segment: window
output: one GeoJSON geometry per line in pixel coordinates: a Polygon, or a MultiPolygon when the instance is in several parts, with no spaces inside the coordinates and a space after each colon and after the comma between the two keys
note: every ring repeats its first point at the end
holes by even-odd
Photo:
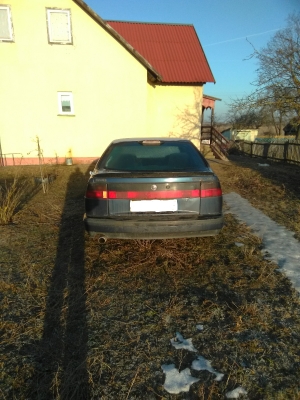
{"type": "Polygon", "coordinates": [[[13,32],[12,22],[11,13],[10,7],[6,5],[0,5],[0,41],[14,41],[13,32]]]}
{"type": "Polygon", "coordinates": [[[76,114],[74,113],[73,94],[70,92],[58,92],[58,114],[61,115],[72,115],[76,114]]]}
{"type": "Polygon", "coordinates": [[[72,44],[71,23],[71,19],[70,10],[64,9],[65,10],[59,9],[47,9],[47,21],[48,35],[48,39],[50,43],[64,44],[72,44]]]}
{"type": "Polygon", "coordinates": [[[143,172],[148,171],[154,172],[165,171],[209,171],[209,167],[205,160],[193,144],[187,141],[169,140],[137,141],[133,140],[113,144],[100,159],[95,169],[103,169],[143,172]],[[147,145],[143,143],[148,142],[147,145]]]}

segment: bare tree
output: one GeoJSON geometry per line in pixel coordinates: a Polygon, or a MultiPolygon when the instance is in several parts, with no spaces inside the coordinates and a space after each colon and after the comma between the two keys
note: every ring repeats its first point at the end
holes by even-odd
{"type": "MultiPolygon", "coordinates": [[[[244,98],[235,100],[231,103],[230,108],[231,113],[237,112],[246,113],[253,109],[262,110],[269,114],[269,118],[273,120],[274,125],[278,132],[281,131],[283,119],[287,116],[292,117],[293,125],[300,126],[300,13],[296,13],[289,16],[287,20],[287,28],[278,31],[268,43],[267,46],[259,51],[253,47],[253,52],[250,57],[258,59],[257,79],[254,83],[256,90],[252,93],[244,98]]],[[[298,128],[297,138],[300,138],[300,132],[298,128]]]]}
{"type": "Polygon", "coordinates": [[[250,108],[245,110],[245,108],[231,107],[228,113],[227,118],[228,122],[231,124],[234,129],[257,129],[261,126],[266,122],[266,116],[263,108],[250,108]]]}

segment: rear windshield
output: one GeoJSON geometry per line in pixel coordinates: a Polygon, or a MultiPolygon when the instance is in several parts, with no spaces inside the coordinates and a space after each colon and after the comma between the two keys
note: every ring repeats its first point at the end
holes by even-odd
{"type": "Polygon", "coordinates": [[[127,142],[117,143],[110,146],[98,163],[96,169],[102,169],[139,172],[148,171],[211,171],[205,159],[191,142],[168,141],[157,144],[153,144],[137,142],[127,142]]]}

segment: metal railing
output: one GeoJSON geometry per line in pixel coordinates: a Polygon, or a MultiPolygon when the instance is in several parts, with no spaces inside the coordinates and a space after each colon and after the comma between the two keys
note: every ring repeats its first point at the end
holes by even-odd
{"type": "Polygon", "coordinates": [[[21,165],[22,160],[23,158],[23,154],[21,153],[7,153],[3,154],[3,152],[0,156],[0,166],[2,166],[3,167],[12,165],[13,166],[17,165],[21,165]],[[8,158],[11,159],[12,159],[12,164],[8,163],[8,158]],[[16,160],[19,160],[19,163],[17,164],[16,165],[16,160]]]}

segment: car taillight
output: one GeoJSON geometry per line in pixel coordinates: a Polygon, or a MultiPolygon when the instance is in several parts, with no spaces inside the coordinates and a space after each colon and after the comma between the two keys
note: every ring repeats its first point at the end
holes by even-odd
{"type": "Polygon", "coordinates": [[[85,197],[91,199],[106,199],[108,198],[107,185],[105,184],[88,184],[88,186],[86,192],[85,197]]]}
{"type": "Polygon", "coordinates": [[[222,192],[221,187],[219,182],[214,181],[212,182],[202,182],[201,184],[201,188],[200,192],[201,192],[200,196],[201,198],[214,197],[218,197],[222,196],[222,192]]]}
{"type": "Polygon", "coordinates": [[[204,189],[199,192],[201,192],[200,195],[201,198],[212,197],[217,197],[222,196],[222,192],[221,188],[214,188],[212,189],[204,189]]]}

